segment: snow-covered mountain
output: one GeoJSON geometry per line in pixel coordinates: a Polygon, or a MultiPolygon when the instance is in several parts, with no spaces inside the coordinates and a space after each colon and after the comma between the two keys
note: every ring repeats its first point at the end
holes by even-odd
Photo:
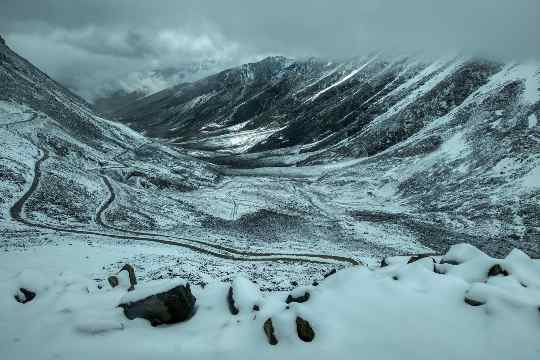
{"type": "Polygon", "coordinates": [[[229,70],[140,99],[114,114],[141,133],[96,115],[91,106],[10,50],[0,38],[0,308],[0,355],[9,359],[46,358],[108,359],[243,358],[355,358],[360,354],[383,359],[408,358],[510,358],[533,359],[538,354],[540,270],[540,207],[539,65],[533,64],[505,64],[454,57],[432,61],[423,59],[370,57],[346,62],[298,61],[275,57],[229,70]]]}
{"type": "Polygon", "coordinates": [[[198,157],[235,168],[234,174],[301,176],[323,172],[311,186],[318,188],[319,198],[327,213],[333,214],[346,202],[355,227],[360,222],[403,226],[432,247],[439,241],[469,240],[504,254],[506,244],[518,245],[535,254],[540,252],[539,192],[540,188],[540,65],[536,63],[501,63],[487,60],[452,56],[436,59],[376,54],[344,62],[330,62],[313,59],[299,62],[277,56],[231,69],[190,84],[181,84],[135,102],[115,114],[116,118],[151,137],[167,142],[198,157]],[[327,164],[319,168],[305,165],[327,164]],[[420,218],[430,224],[417,224],[420,218]],[[493,241],[502,236],[504,241],[493,241]]]}
{"type": "Polygon", "coordinates": [[[192,82],[200,79],[226,68],[226,64],[211,59],[204,61],[182,64],[172,67],[166,67],[149,70],[133,72],[129,73],[122,77],[107,81],[98,88],[92,90],[97,94],[93,100],[92,103],[97,112],[105,116],[109,115],[129,104],[143,97],[181,83],[192,82]]]}

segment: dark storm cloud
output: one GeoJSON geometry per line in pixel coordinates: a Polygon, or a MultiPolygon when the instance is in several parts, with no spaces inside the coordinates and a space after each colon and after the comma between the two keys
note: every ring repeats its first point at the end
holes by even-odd
{"type": "Polygon", "coordinates": [[[119,76],[123,72],[146,68],[150,66],[169,66],[179,62],[197,61],[206,58],[220,58],[233,63],[258,55],[279,53],[290,56],[308,56],[347,57],[375,50],[440,52],[459,51],[483,55],[522,59],[540,56],[540,47],[537,43],[540,33],[540,1],[536,0],[335,0],[275,0],[271,1],[243,0],[143,0],[0,0],[0,29],[11,45],[56,77],[67,79],[76,87],[89,87],[109,76],[119,76]]]}

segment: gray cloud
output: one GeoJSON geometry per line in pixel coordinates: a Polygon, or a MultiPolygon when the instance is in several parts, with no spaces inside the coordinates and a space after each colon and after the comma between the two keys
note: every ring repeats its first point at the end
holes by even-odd
{"type": "Polygon", "coordinates": [[[78,90],[85,92],[108,77],[120,77],[130,72],[151,68],[166,67],[210,58],[233,64],[264,54],[282,54],[290,56],[309,56],[344,57],[357,55],[376,50],[405,52],[420,51],[436,53],[458,51],[479,55],[521,59],[540,58],[540,48],[537,44],[540,33],[540,0],[499,1],[495,0],[332,0],[282,0],[264,1],[242,0],[215,1],[205,0],[39,0],[0,0],[0,30],[12,46],[57,78],[78,90]]]}

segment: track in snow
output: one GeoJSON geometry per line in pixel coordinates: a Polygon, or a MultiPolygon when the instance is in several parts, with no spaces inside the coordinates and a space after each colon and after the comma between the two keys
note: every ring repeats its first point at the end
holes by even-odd
{"type": "Polygon", "coordinates": [[[231,260],[244,261],[268,261],[303,262],[327,264],[344,263],[355,265],[360,265],[360,262],[354,259],[340,256],[307,254],[254,253],[256,252],[242,251],[215,244],[208,243],[196,240],[166,235],[157,234],[133,231],[117,228],[107,224],[102,219],[102,215],[115,199],[116,196],[112,185],[106,176],[101,176],[110,192],[109,197],[96,213],[96,223],[105,228],[119,232],[124,234],[109,233],[87,230],[80,230],[60,227],[48,224],[44,224],[35,222],[25,219],[23,215],[24,205],[38,187],[42,176],[41,166],[49,157],[49,152],[44,148],[40,148],[42,155],[36,162],[34,166],[34,177],[31,185],[29,188],[10,209],[10,214],[12,219],[28,226],[69,233],[102,236],[118,239],[149,241],[169,245],[185,247],[194,251],[220,258],[231,260]]]}

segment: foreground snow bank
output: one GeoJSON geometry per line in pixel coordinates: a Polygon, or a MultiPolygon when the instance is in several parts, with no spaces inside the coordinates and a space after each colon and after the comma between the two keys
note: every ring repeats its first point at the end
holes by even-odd
{"type": "Polygon", "coordinates": [[[172,280],[155,285],[142,283],[133,294],[127,294],[125,289],[98,289],[92,280],[67,272],[54,275],[28,271],[0,274],[0,356],[6,359],[47,359],[54,358],[77,359],[249,359],[253,358],[324,359],[335,357],[342,359],[509,359],[538,359],[540,355],[540,261],[531,259],[521,251],[515,250],[504,259],[493,259],[471,246],[460,245],[452,247],[447,255],[435,258],[393,259],[383,268],[352,267],[333,274],[316,286],[304,287],[292,293],[294,299],[309,292],[308,300],[286,302],[289,292],[260,293],[256,285],[239,276],[232,285],[237,314],[231,314],[227,300],[231,285],[215,282],[203,288],[191,287],[197,299],[197,312],[190,320],[178,324],[154,327],[144,319],[127,320],[118,304],[127,298],[143,296],[184,283],[172,280]],[[298,318],[310,323],[315,335],[312,342],[303,342],[298,335],[298,318]],[[24,305],[13,299],[21,288],[28,288],[36,293],[36,297],[24,305]],[[270,345],[263,329],[268,320],[272,320],[272,329],[278,345],[270,345]]]}

